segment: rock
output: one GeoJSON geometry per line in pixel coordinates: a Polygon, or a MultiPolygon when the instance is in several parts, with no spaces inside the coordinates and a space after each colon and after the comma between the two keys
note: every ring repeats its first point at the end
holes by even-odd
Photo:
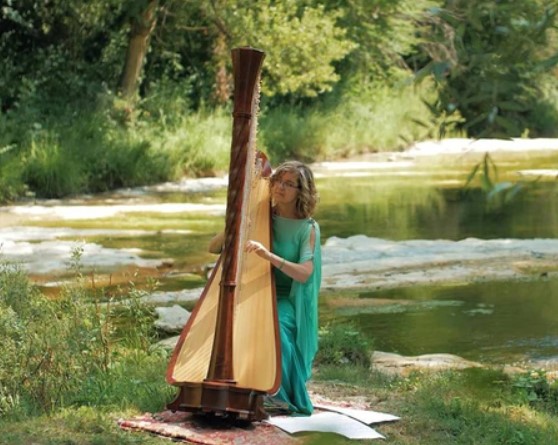
{"type": "Polygon", "coordinates": [[[178,343],[179,336],[175,336],[164,339],[158,342],[157,345],[160,346],[165,349],[172,350],[175,348],[177,341],[178,343]]]}
{"type": "Polygon", "coordinates": [[[403,356],[398,354],[376,351],[372,355],[372,368],[387,374],[405,376],[414,371],[436,371],[452,369],[464,369],[474,367],[483,367],[480,363],[470,361],[455,355],[446,353],[428,354],[417,356],[403,356]]]}
{"type": "Polygon", "coordinates": [[[507,365],[504,365],[500,368],[503,373],[509,376],[513,377],[526,372],[526,368],[521,367],[516,365],[511,365],[505,364],[507,365]]]}
{"type": "Polygon", "coordinates": [[[156,328],[171,333],[180,332],[184,327],[190,316],[190,312],[178,305],[174,305],[171,307],[158,307],[154,309],[158,315],[159,319],[155,321],[156,328]]]}
{"type": "Polygon", "coordinates": [[[179,291],[165,291],[155,292],[142,298],[142,302],[149,304],[164,304],[195,301],[199,298],[204,288],[196,288],[194,289],[186,289],[179,291]]]}
{"type": "Polygon", "coordinates": [[[558,355],[557,357],[553,357],[545,359],[535,360],[533,360],[528,363],[530,368],[533,369],[543,369],[547,371],[558,371],[558,355]]]}

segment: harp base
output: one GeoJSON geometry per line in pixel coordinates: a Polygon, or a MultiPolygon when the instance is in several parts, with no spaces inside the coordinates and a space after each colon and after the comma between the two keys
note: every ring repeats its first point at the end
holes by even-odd
{"type": "Polygon", "coordinates": [[[202,383],[188,383],[180,385],[180,389],[176,399],[167,405],[167,409],[174,411],[184,411],[199,414],[206,414],[218,417],[251,421],[261,421],[269,417],[263,407],[263,401],[264,397],[267,393],[239,387],[217,382],[204,382],[202,383]]]}

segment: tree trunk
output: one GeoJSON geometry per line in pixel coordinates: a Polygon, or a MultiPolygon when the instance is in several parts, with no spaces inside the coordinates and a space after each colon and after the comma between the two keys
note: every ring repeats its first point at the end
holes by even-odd
{"type": "Polygon", "coordinates": [[[131,18],[131,26],[125,64],[122,73],[119,86],[119,90],[123,98],[130,99],[135,95],[139,79],[146,55],[151,34],[155,28],[156,22],[156,12],[158,4],[158,0],[149,0],[146,9],[138,16],[131,18]]]}

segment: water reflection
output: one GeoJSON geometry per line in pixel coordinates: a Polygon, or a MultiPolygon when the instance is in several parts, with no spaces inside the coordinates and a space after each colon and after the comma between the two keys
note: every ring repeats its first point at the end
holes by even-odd
{"type": "Polygon", "coordinates": [[[416,239],[444,239],[457,240],[469,237],[486,239],[495,238],[554,238],[558,236],[558,187],[554,181],[532,185],[500,208],[488,212],[484,197],[478,189],[465,194],[460,187],[450,186],[442,187],[437,185],[376,182],[372,180],[364,181],[360,178],[333,178],[319,182],[321,199],[317,218],[320,222],[325,237],[333,236],[346,237],[358,234],[395,240],[416,239]]]}
{"type": "Polygon", "coordinates": [[[502,282],[480,283],[451,287],[440,286],[397,289],[376,292],[362,293],[359,298],[370,299],[409,300],[410,304],[398,305],[399,311],[385,310],[385,304],[373,306],[367,310],[356,310],[349,314],[346,309],[337,311],[335,316],[344,322],[355,321],[367,336],[374,339],[375,346],[378,350],[396,352],[405,355],[450,352],[472,360],[497,363],[528,360],[539,360],[558,356],[558,280],[541,279],[533,282],[502,282]]]}

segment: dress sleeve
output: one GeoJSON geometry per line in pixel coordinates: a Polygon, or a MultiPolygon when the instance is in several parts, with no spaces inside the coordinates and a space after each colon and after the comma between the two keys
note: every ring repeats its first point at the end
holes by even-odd
{"type": "Polygon", "coordinates": [[[309,246],[310,233],[314,229],[315,237],[315,243],[313,251],[309,252],[310,256],[301,256],[301,263],[305,259],[314,259],[314,265],[312,274],[304,284],[293,280],[290,297],[294,305],[297,331],[296,336],[296,345],[303,359],[304,367],[304,379],[307,380],[311,377],[312,364],[318,348],[318,298],[321,282],[321,256],[320,233],[319,226],[315,221],[311,221],[306,245],[309,246]]]}
{"type": "Polygon", "coordinates": [[[310,260],[314,259],[314,252],[311,247],[310,242],[312,233],[315,229],[316,223],[312,220],[310,220],[307,226],[305,226],[302,232],[301,236],[299,252],[299,263],[303,263],[310,260]]]}

